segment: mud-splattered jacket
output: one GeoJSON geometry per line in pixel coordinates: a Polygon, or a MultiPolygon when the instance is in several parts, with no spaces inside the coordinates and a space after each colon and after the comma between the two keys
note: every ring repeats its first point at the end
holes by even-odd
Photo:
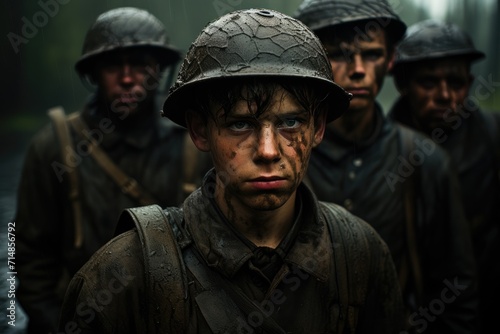
{"type": "MultiPolygon", "coordinates": [[[[267,313],[261,316],[271,317],[288,333],[337,333],[339,326],[357,333],[399,333],[403,324],[402,302],[394,265],[386,245],[378,235],[368,224],[336,205],[333,216],[326,204],[318,202],[310,190],[304,185],[299,186],[296,207],[296,219],[291,229],[275,251],[271,263],[278,264],[271,277],[265,275],[265,270],[258,264],[265,249],[254,245],[232,227],[220,212],[212,198],[214,174],[208,173],[202,187],[190,195],[183,204],[183,218],[179,228],[190,236],[191,243],[182,247],[194,247],[208,267],[253,300],[266,307],[267,313]],[[339,278],[348,274],[349,303],[340,307],[339,302],[339,278]],[[333,243],[326,224],[336,224],[344,236],[333,243]],[[334,253],[341,248],[345,258],[344,264],[335,261],[334,253]]],[[[97,252],[85,266],[74,276],[65,299],[59,330],[80,330],[84,333],[132,333],[175,332],[168,316],[161,318],[155,331],[147,328],[150,316],[146,302],[149,292],[146,287],[148,276],[144,269],[143,250],[137,232],[132,230],[119,235],[97,252]],[[105,294],[110,298],[102,299],[105,294]]],[[[187,333],[213,333],[197,303],[197,297],[204,288],[187,267],[188,289],[184,306],[188,316],[184,328],[187,333]]],[[[259,314],[253,314],[253,317],[243,318],[241,324],[243,332],[259,328],[259,314]]],[[[170,291],[164,291],[158,300],[169,303],[170,291]]],[[[180,305],[172,305],[169,309],[175,309],[180,305]]]]}

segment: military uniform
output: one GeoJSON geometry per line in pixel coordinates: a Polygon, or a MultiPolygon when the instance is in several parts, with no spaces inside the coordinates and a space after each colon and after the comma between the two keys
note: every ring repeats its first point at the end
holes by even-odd
{"type": "MultiPolygon", "coordinates": [[[[194,247],[205,263],[205,270],[214,270],[250,298],[263,305],[273,319],[288,333],[338,333],[338,328],[344,327],[355,333],[399,333],[403,323],[399,286],[393,283],[396,278],[391,257],[384,243],[368,224],[337,206],[335,216],[319,201],[305,185],[299,187],[295,221],[291,230],[275,250],[255,246],[236,230],[220,213],[213,199],[214,172],[207,174],[202,187],[188,197],[182,206],[184,220],[178,223],[178,240],[184,253],[187,247],[194,247]],[[349,275],[349,301],[347,313],[340,312],[338,279],[343,275],[349,275]],[[331,241],[328,224],[337,224],[345,237],[331,241]],[[345,262],[336,262],[334,254],[339,247],[345,250],[345,262]],[[188,241],[182,239],[180,235],[189,235],[188,241]]],[[[59,330],[71,325],[74,330],[81,329],[83,333],[152,333],[172,330],[173,326],[165,316],[155,330],[148,328],[146,280],[141,243],[135,230],[119,235],[98,252],[75,276],[68,290],[59,330]],[[111,290],[108,282],[113,282],[111,290]]],[[[198,305],[197,297],[203,290],[202,285],[188,268],[187,273],[188,290],[186,295],[187,321],[184,325],[187,333],[213,333],[198,305]]],[[[247,317],[241,320],[242,333],[257,325],[260,318],[247,317]]],[[[159,299],[168,304],[168,297],[173,293],[165,290],[159,299]]]]}
{"type": "Polygon", "coordinates": [[[445,151],[415,131],[387,120],[376,99],[390,66],[393,48],[404,37],[406,25],[392,9],[388,1],[374,0],[304,0],[295,15],[317,33],[324,44],[331,46],[330,58],[335,79],[355,94],[350,109],[339,122],[328,127],[323,142],[313,149],[307,175],[312,189],[320,200],[338,203],[373,226],[387,243],[396,265],[407,309],[408,330],[429,333],[474,333],[477,316],[476,268],[467,224],[460,202],[458,183],[453,165],[445,151]],[[460,285],[460,291],[450,287],[460,285]]]}
{"type": "MultiPolygon", "coordinates": [[[[477,107],[472,111],[464,111],[468,118],[463,120],[460,126],[443,137],[439,137],[436,144],[444,148],[451,156],[451,160],[458,172],[458,178],[460,186],[461,205],[464,209],[467,219],[471,226],[472,240],[479,278],[479,303],[481,317],[486,331],[492,326],[487,323],[496,321],[496,312],[499,308],[497,299],[500,295],[497,283],[500,276],[500,266],[494,265],[499,252],[500,224],[500,213],[497,206],[500,201],[499,163],[497,153],[500,149],[500,145],[498,133],[494,133],[498,119],[489,118],[477,107]]],[[[396,102],[389,113],[389,117],[410,127],[415,128],[409,113],[406,98],[400,98],[396,102]]]]}
{"type": "MultiPolygon", "coordinates": [[[[387,243],[399,272],[401,271],[403,258],[407,256],[406,219],[406,209],[404,203],[404,183],[408,182],[408,178],[417,175],[416,188],[416,234],[418,251],[421,259],[424,289],[421,303],[415,307],[430,305],[435,299],[441,298],[441,292],[446,286],[445,280],[452,281],[457,278],[467,289],[460,292],[458,299],[439,314],[439,320],[429,323],[429,327],[452,326],[452,322],[468,324],[474,317],[477,305],[475,290],[476,279],[475,262],[471,251],[472,247],[468,232],[469,227],[460,206],[460,191],[451,161],[447,154],[425,136],[409,130],[412,136],[414,158],[404,153],[401,127],[386,119],[379,106],[376,113],[375,128],[372,135],[364,141],[354,143],[347,140],[330,130],[326,133],[323,142],[313,151],[307,175],[313,190],[320,200],[339,203],[372,225],[387,243]]],[[[466,325],[456,328],[456,333],[468,329],[466,325]]],[[[407,300],[408,305],[412,306],[413,301],[407,300]]]]}
{"type": "MultiPolygon", "coordinates": [[[[113,236],[117,219],[124,208],[140,205],[136,200],[125,194],[115,182],[108,176],[91,156],[79,155],[75,148],[75,156],[81,159],[76,168],[80,179],[80,200],[82,208],[83,244],[75,248],[75,225],[67,175],[63,174],[60,182],[53,167],[54,162],[61,162],[61,146],[52,125],[48,125],[33,138],[26,155],[19,188],[16,220],[16,227],[19,231],[16,241],[17,267],[20,284],[17,297],[32,317],[33,323],[39,317],[41,322],[56,322],[63,295],[55,295],[59,284],[68,284],[66,275],[72,276],[90,257],[95,251],[113,236]]],[[[176,205],[183,202],[182,181],[183,149],[186,137],[186,130],[154,114],[142,120],[142,124],[126,132],[116,130],[107,134],[101,131],[98,125],[103,117],[93,104],[85,106],[82,116],[92,130],[100,131],[103,137],[100,145],[124,172],[135,179],[154,196],[162,207],[176,205]]],[[[72,131],[73,141],[77,144],[84,140],[72,131]]]]}

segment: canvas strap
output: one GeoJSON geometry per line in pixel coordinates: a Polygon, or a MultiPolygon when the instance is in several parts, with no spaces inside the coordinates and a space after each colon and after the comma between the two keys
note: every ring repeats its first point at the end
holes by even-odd
{"type": "Polygon", "coordinates": [[[188,319],[186,303],[187,295],[187,286],[185,266],[182,260],[182,253],[175,236],[173,230],[168,222],[168,217],[159,205],[147,206],[125,209],[119,218],[115,235],[136,227],[143,248],[143,258],[147,289],[147,293],[145,297],[148,310],[148,328],[147,333],[186,333],[188,326],[188,319]]]}
{"type": "MultiPolygon", "coordinates": [[[[417,185],[419,178],[419,170],[417,165],[414,171],[410,176],[406,178],[403,184],[403,197],[405,214],[406,232],[407,256],[402,258],[402,262],[400,267],[399,276],[402,291],[406,289],[411,272],[415,291],[416,305],[421,305],[421,299],[423,292],[423,282],[420,259],[418,252],[417,235],[416,221],[417,213],[416,207],[417,203],[417,185]]],[[[403,126],[400,127],[401,147],[401,152],[403,157],[408,158],[415,148],[413,141],[413,136],[410,130],[403,126]]]]}
{"type": "MultiPolygon", "coordinates": [[[[74,237],[74,248],[79,249],[82,245],[83,241],[82,218],[82,208],[80,194],[80,188],[78,175],[76,167],[72,167],[67,170],[68,176],[69,192],[69,196],[73,212],[73,218],[75,226],[74,237]]],[[[61,157],[65,166],[72,166],[72,162],[69,160],[70,156],[67,151],[73,148],[73,144],[68,125],[66,121],[66,116],[63,108],[59,106],[49,109],[48,114],[52,121],[58,138],[59,138],[61,150],[61,157]]]]}
{"type": "MultiPolygon", "coordinates": [[[[142,206],[159,203],[156,199],[141,186],[138,181],[121,170],[99,146],[97,142],[91,137],[88,138],[88,151],[99,165],[120,188],[122,192],[137,200],[142,206]]],[[[82,137],[85,130],[90,131],[85,123],[82,119],[79,113],[73,113],[68,117],[68,121],[80,137],[82,137]]]]}

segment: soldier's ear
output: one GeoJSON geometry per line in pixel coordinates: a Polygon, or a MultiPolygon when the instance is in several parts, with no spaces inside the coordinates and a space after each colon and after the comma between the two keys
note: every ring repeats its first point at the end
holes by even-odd
{"type": "Polygon", "coordinates": [[[388,60],[386,73],[388,73],[393,70],[395,58],[396,54],[395,52],[395,48],[392,48],[387,51],[389,51],[388,56],[388,60]]]}
{"type": "Polygon", "coordinates": [[[208,139],[208,123],[206,118],[199,112],[192,110],[188,110],[186,113],[186,122],[187,126],[191,139],[196,147],[201,151],[206,152],[210,152],[210,143],[208,139]]]}
{"type": "Polygon", "coordinates": [[[315,129],[313,144],[313,148],[320,144],[323,138],[326,126],[326,115],[327,117],[326,111],[323,110],[316,116],[314,121],[315,123],[314,129],[315,129]]]}

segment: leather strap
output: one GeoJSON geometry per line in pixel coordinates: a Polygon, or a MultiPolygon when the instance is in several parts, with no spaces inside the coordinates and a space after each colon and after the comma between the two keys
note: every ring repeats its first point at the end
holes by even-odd
{"type": "Polygon", "coordinates": [[[79,179],[76,167],[72,167],[72,163],[69,159],[69,156],[66,151],[67,148],[73,149],[73,143],[70,134],[69,128],[66,121],[66,116],[63,108],[59,106],[49,109],[48,114],[52,120],[61,146],[61,156],[64,165],[69,167],[68,171],[69,189],[69,197],[72,205],[73,213],[73,218],[75,226],[74,242],[74,246],[77,250],[82,246],[83,242],[82,215],[82,211],[80,197],[79,179]]]}
{"type": "Polygon", "coordinates": [[[333,249],[333,254],[335,270],[335,278],[339,299],[339,316],[340,318],[337,323],[337,333],[344,333],[346,328],[344,328],[346,321],[342,320],[346,318],[351,330],[356,328],[355,319],[352,318],[349,313],[349,302],[350,280],[347,256],[346,252],[344,248],[346,244],[340,226],[339,220],[341,216],[337,208],[329,202],[320,202],[325,209],[323,211],[331,240],[333,249]]]}
{"type": "MultiPolygon", "coordinates": [[[[133,178],[129,176],[120,169],[99,146],[97,142],[92,137],[86,138],[89,142],[88,151],[95,160],[101,167],[114,181],[120,188],[122,192],[137,200],[142,206],[160,203],[150,194],[133,178]]],[[[80,114],[74,113],[67,119],[81,138],[84,130],[90,131],[81,118],[80,114]]]]}
{"type": "MultiPolygon", "coordinates": [[[[417,183],[419,171],[418,166],[415,166],[415,170],[410,176],[406,178],[403,184],[403,196],[406,226],[407,258],[403,257],[400,269],[399,276],[402,291],[404,291],[408,282],[410,270],[411,271],[415,290],[416,305],[421,305],[421,299],[423,292],[423,282],[420,259],[418,253],[416,221],[417,183]]],[[[400,130],[402,156],[408,158],[410,154],[416,148],[413,144],[413,136],[410,130],[401,125],[400,130]]]]}
{"type": "MultiPolygon", "coordinates": [[[[132,208],[124,210],[119,219],[115,236],[135,226],[137,230],[143,249],[143,258],[147,288],[145,298],[149,316],[147,333],[186,333],[189,324],[186,304],[187,294],[187,287],[186,272],[180,249],[168,218],[173,219],[171,213],[167,212],[169,218],[159,205],[148,206],[132,208]]],[[[181,210],[178,208],[170,208],[170,210],[181,210]]]]}

